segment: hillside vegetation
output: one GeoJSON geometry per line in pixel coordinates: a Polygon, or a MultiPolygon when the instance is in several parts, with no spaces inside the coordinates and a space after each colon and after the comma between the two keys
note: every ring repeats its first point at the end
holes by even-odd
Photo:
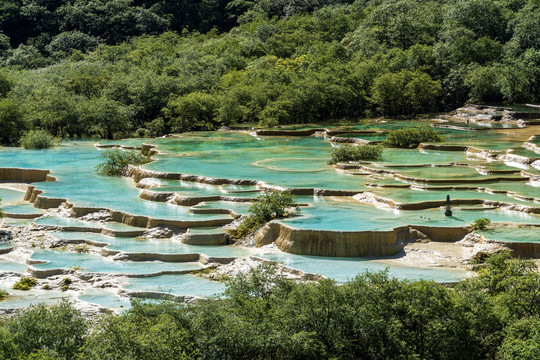
{"type": "Polygon", "coordinates": [[[235,123],[257,123],[264,126],[292,123],[321,122],[379,116],[411,115],[453,109],[467,102],[538,102],[540,94],[540,2],[532,0],[279,0],[133,1],[129,0],[9,0],[0,2],[0,91],[0,144],[17,144],[24,131],[40,128],[55,137],[84,136],[118,138],[136,134],[145,136],[200,129],[212,129],[235,123]]]}

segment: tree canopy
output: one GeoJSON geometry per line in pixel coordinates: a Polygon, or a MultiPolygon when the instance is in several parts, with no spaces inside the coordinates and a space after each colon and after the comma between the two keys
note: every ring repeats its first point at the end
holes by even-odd
{"type": "Polygon", "coordinates": [[[10,110],[3,121],[18,125],[0,140],[5,144],[14,144],[26,129],[41,128],[56,136],[126,137],[139,129],[157,135],[173,131],[205,130],[231,124],[250,123],[268,126],[291,123],[325,122],[379,116],[411,115],[450,110],[468,101],[501,103],[540,102],[540,37],[535,35],[540,27],[537,1],[481,0],[368,0],[206,1],[82,0],[72,1],[8,0],[0,2],[0,100],[10,110]]]}

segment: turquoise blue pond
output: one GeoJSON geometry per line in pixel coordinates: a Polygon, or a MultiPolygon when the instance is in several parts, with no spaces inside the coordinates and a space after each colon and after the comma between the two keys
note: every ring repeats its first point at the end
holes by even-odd
{"type": "MultiPolygon", "coordinates": [[[[55,232],[49,234],[57,239],[76,240],[88,240],[98,242],[102,244],[108,244],[108,249],[132,253],[160,253],[183,254],[204,254],[213,257],[244,257],[249,256],[255,251],[251,249],[234,246],[206,246],[182,244],[178,240],[164,239],[147,239],[127,237],[115,237],[92,233],[76,232],[55,232]]],[[[199,233],[204,233],[204,230],[194,229],[190,229],[190,232],[199,233]]],[[[218,231],[214,230],[205,233],[215,233],[218,231]]]]}
{"type": "Polygon", "coordinates": [[[104,226],[101,223],[84,221],[72,218],[68,218],[57,216],[50,216],[46,217],[42,217],[35,220],[35,224],[40,225],[53,226],[72,227],[91,228],[96,229],[100,229],[104,226]]]}
{"type": "Polygon", "coordinates": [[[476,231],[480,234],[491,240],[494,240],[506,242],[533,242],[537,243],[540,242],[540,228],[536,227],[511,227],[509,228],[498,228],[480,231],[476,231]]]}
{"type": "Polygon", "coordinates": [[[184,295],[204,297],[208,298],[219,295],[225,290],[225,283],[213,281],[194,275],[179,275],[177,276],[167,275],[148,278],[134,278],[129,280],[129,284],[124,287],[128,290],[160,292],[170,293],[176,295],[184,295]]]}
{"type": "Polygon", "coordinates": [[[467,277],[467,273],[462,271],[452,270],[428,269],[423,269],[383,264],[368,258],[329,258],[297,255],[280,253],[270,253],[259,256],[262,258],[282,263],[287,266],[307,272],[321,275],[335,280],[340,283],[346,282],[352,279],[358,274],[368,271],[374,272],[383,271],[387,268],[390,275],[401,279],[417,280],[421,279],[432,280],[439,282],[453,282],[461,280],[467,277]]]}
{"type": "Polygon", "coordinates": [[[20,201],[22,201],[24,197],[25,193],[20,191],[17,191],[9,189],[1,188],[0,186],[0,203],[2,206],[20,201]]]}
{"type": "Polygon", "coordinates": [[[51,305],[57,304],[67,299],[68,300],[70,299],[70,295],[64,292],[49,290],[43,290],[19,291],[13,290],[9,288],[4,288],[10,295],[5,299],[0,302],[0,309],[14,309],[28,307],[28,306],[40,304],[51,305]]]}
{"type": "Polygon", "coordinates": [[[119,296],[113,292],[107,291],[100,289],[88,289],[84,294],[79,296],[79,300],[94,304],[117,311],[128,310],[131,306],[129,298],[119,296]]]}
{"type": "Polygon", "coordinates": [[[37,249],[31,259],[48,261],[47,263],[32,265],[38,269],[63,269],[76,267],[80,267],[83,272],[98,273],[131,274],[151,274],[166,271],[182,271],[200,269],[200,263],[172,263],[143,261],[139,262],[114,261],[96,254],[77,253],[62,251],[45,250],[37,249]]]}
{"type": "Polygon", "coordinates": [[[16,214],[18,214],[39,215],[44,213],[44,210],[35,208],[32,204],[19,204],[15,205],[10,205],[2,206],[2,210],[7,213],[16,214]]]}
{"type": "Polygon", "coordinates": [[[23,150],[10,148],[1,152],[2,166],[9,167],[34,168],[46,168],[52,170],[59,182],[38,183],[38,188],[44,190],[49,197],[64,198],[79,206],[86,206],[108,208],[133,214],[151,216],[155,218],[193,220],[221,218],[224,216],[191,214],[187,208],[170,204],[149,202],[139,198],[141,190],[136,188],[130,179],[104,176],[97,174],[94,168],[99,162],[100,150],[96,150],[92,142],[80,142],[76,143],[62,143],[62,146],[47,150],[23,150]]]}
{"type": "Polygon", "coordinates": [[[516,211],[492,210],[462,210],[458,208],[453,209],[453,216],[449,217],[444,215],[444,210],[435,209],[416,211],[401,211],[390,209],[381,209],[357,203],[337,203],[324,200],[320,202],[315,202],[312,207],[302,208],[301,212],[302,216],[279,221],[287,225],[303,229],[336,230],[347,231],[386,230],[405,225],[421,225],[453,227],[466,226],[481,217],[487,217],[493,222],[512,222],[536,224],[540,224],[540,216],[516,211]]]}
{"type": "Polygon", "coordinates": [[[540,206],[540,203],[532,201],[520,200],[506,194],[488,193],[483,191],[469,190],[471,191],[459,190],[417,190],[406,188],[396,192],[395,189],[374,189],[369,191],[381,197],[390,198],[401,203],[406,203],[426,201],[443,201],[446,199],[446,195],[450,195],[451,199],[480,199],[503,202],[526,205],[535,207],[540,206]]]}
{"type": "Polygon", "coordinates": [[[248,211],[252,204],[250,203],[223,201],[218,201],[214,202],[207,202],[203,205],[199,205],[194,208],[197,209],[224,209],[231,210],[237,214],[248,214],[248,211]]]}
{"type": "Polygon", "coordinates": [[[100,233],[80,232],[66,232],[60,231],[58,232],[49,232],[50,235],[57,239],[66,240],[85,240],[92,241],[104,244],[108,244],[114,241],[114,237],[104,235],[100,233]]]}
{"type": "MultiPolygon", "coordinates": [[[[307,187],[355,190],[363,188],[362,181],[343,172],[336,171],[327,165],[333,146],[323,138],[309,137],[303,138],[257,137],[241,133],[206,133],[188,134],[178,139],[157,139],[152,142],[169,155],[159,157],[159,161],[144,165],[145,168],[161,171],[176,172],[223,178],[262,180],[271,184],[289,187],[307,187]]],[[[422,152],[414,150],[385,149],[381,163],[398,164],[439,164],[466,160],[465,152],[422,152]]]]}
{"type": "Polygon", "coordinates": [[[2,223],[6,226],[27,226],[31,225],[34,221],[34,219],[21,219],[7,218],[4,218],[0,219],[0,224],[2,224],[2,223]]]}
{"type": "MultiPolygon", "coordinates": [[[[11,272],[21,273],[25,273],[27,270],[27,265],[15,262],[3,260],[0,260],[0,271],[11,272]]],[[[2,246],[6,245],[8,244],[2,244],[4,245],[2,246]]],[[[11,247],[11,245],[8,246],[11,247]]]]}
{"type": "MultiPolygon", "coordinates": [[[[427,192],[405,188],[370,188],[365,183],[392,185],[407,183],[382,174],[355,175],[332,167],[327,164],[334,146],[327,137],[270,137],[238,132],[200,132],[183,134],[178,138],[156,139],[128,139],[120,141],[104,141],[100,143],[139,146],[144,142],[155,144],[163,154],[156,157],[157,161],[144,165],[148,169],[220,178],[249,179],[292,188],[311,188],[367,191],[404,203],[445,199],[447,193],[456,200],[477,198],[540,208],[540,203],[516,199],[503,194],[493,194],[456,188],[451,190],[433,188],[427,192]]],[[[67,199],[75,205],[111,209],[154,218],[189,221],[216,219],[231,219],[230,215],[197,213],[196,209],[229,209],[239,214],[247,214],[251,203],[223,201],[209,201],[194,207],[142,200],[139,196],[143,190],[137,188],[131,179],[101,176],[95,172],[101,150],[94,148],[94,141],[63,142],[59,147],[47,150],[24,150],[11,147],[0,152],[0,165],[6,167],[49,169],[59,181],[33,184],[50,197],[67,199]]],[[[484,209],[479,205],[472,211],[454,207],[453,217],[446,217],[442,209],[415,211],[400,211],[365,205],[350,198],[299,196],[296,201],[313,205],[302,208],[300,216],[280,221],[297,228],[348,231],[387,230],[404,225],[465,226],[482,217],[487,217],[493,222],[513,222],[521,224],[540,224],[540,216],[514,211],[484,209]]],[[[369,168],[392,170],[410,177],[445,180],[455,187],[472,186],[463,179],[490,179],[501,176],[521,178],[521,174],[483,175],[473,168],[457,167],[433,167],[411,168],[403,165],[464,163],[484,166],[492,170],[528,169],[532,172],[540,172],[525,165],[486,161],[467,157],[464,151],[428,151],[396,149],[384,149],[382,160],[369,164],[369,168]]],[[[58,250],[35,249],[32,259],[49,261],[34,266],[39,269],[81,267],[83,272],[142,275],[170,271],[188,271],[201,268],[199,263],[183,263],[114,261],[96,254],[82,254],[58,250]]],[[[203,254],[213,257],[246,257],[261,252],[234,246],[199,246],[182,244],[178,239],[142,239],[130,237],[113,237],[91,232],[53,232],[55,238],[69,240],[86,240],[98,242],[113,250],[132,253],[203,254]]],[[[372,259],[325,258],[283,254],[265,254],[265,258],[282,262],[289,266],[324,275],[343,282],[366,270],[380,271],[388,266],[372,259]]],[[[435,129],[448,138],[446,143],[504,151],[514,147],[515,153],[530,156],[532,152],[521,148],[524,141],[540,131],[534,127],[522,138],[513,134],[519,130],[495,130],[467,131],[466,127],[479,128],[487,124],[458,124],[455,129],[441,128],[435,129]]],[[[161,291],[176,294],[208,297],[222,293],[225,285],[190,275],[165,275],[145,278],[130,278],[126,287],[133,291],[161,291]]],[[[152,191],[175,192],[183,196],[203,196],[224,195],[251,199],[259,195],[255,186],[222,185],[218,186],[175,180],[154,180],[160,186],[152,191]]],[[[85,222],[75,219],[53,216],[36,219],[35,224],[103,230],[130,231],[142,229],[115,222],[85,222]]],[[[466,276],[465,272],[389,266],[391,276],[409,279],[432,279],[438,281],[456,281],[466,276]]],[[[5,211],[21,214],[40,214],[41,210],[21,201],[25,193],[0,188],[1,206],[5,211]]],[[[130,307],[128,300],[112,292],[95,289],[80,296],[81,300],[118,310],[130,307]]],[[[491,182],[472,185],[499,190],[509,190],[525,196],[540,198],[540,185],[526,181],[491,182]]],[[[537,241],[537,228],[503,228],[483,233],[488,238],[506,241],[537,241]]],[[[350,130],[389,130],[426,124],[422,122],[387,121],[352,124],[350,130]]],[[[0,260],[0,271],[25,272],[26,265],[0,260]]],[[[37,297],[18,294],[0,306],[32,303],[37,297]]],[[[223,228],[189,228],[191,234],[206,234],[221,233],[223,228]]],[[[350,136],[372,140],[384,140],[385,134],[350,134],[350,136]]],[[[1,219],[5,225],[29,225],[33,220],[1,219]]],[[[66,295],[44,292],[43,299],[52,304],[66,295]]],[[[329,127],[314,125],[288,127],[294,129],[329,127]]]]}

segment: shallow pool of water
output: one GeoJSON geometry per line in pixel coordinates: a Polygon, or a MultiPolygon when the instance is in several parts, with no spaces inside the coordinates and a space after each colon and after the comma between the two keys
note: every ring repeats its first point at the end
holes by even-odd
{"type": "Polygon", "coordinates": [[[282,263],[287,266],[310,273],[319,274],[335,280],[340,283],[346,282],[352,279],[357,275],[367,271],[374,272],[385,271],[387,268],[390,275],[402,279],[417,280],[421,279],[432,280],[439,282],[453,282],[461,280],[468,276],[467,272],[455,270],[431,269],[426,269],[389,265],[367,258],[331,258],[297,255],[281,253],[268,253],[259,256],[262,258],[282,263]]]}
{"type": "MultiPolygon", "coordinates": [[[[0,260],[0,271],[11,272],[21,273],[25,273],[27,270],[27,265],[25,264],[20,263],[6,260],[0,260]]],[[[9,247],[11,247],[11,244],[2,244],[2,248],[9,247]]]]}
{"type": "Polygon", "coordinates": [[[433,209],[414,211],[408,211],[389,209],[375,208],[371,206],[352,202],[342,202],[322,201],[313,203],[313,207],[301,208],[301,216],[279,221],[290,226],[305,229],[332,230],[347,231],[387,230],[404,225],[422,225],[452,227],[467,226],[478,218],[485,217],[490,218],[492,222],[510,222],[540,224],[540,216],[516,211],[502,210],[464,210],[457,208],[453,208],[453,216],[448,217],[444,215],[444,209],[433,209]]]}
{"type": "MultiPolygon", "coordinates": [[[[157,161],[144,165],[149,169],[220,178],[255,180],[286,187],[371,191],[381,196],[405,203],[445,199],[447,193],[454,199],[480,198],[538,207],[538,203],[515,199],[509,196],[462,189],[436,189],[421,191],[405,188],[371,188],[364,184],[402,185],[408,182],[383,174],[351,175],[356,170],[337,170],[326,163],[336,145],[323,136],[299,137],[258,136],[237,132],[200,132],[181,134],[179,138],[157,139],[129,139],[101,143],[140,146],[143,141],[156,145],[164,154],[155,157],[157,161]]],[[[251,204],[242,202],[210,201],[194,208],[140,199],[141,191],[130,178],[100,176],[95,170],[102,149],[96,149],[93,141],[66,142],[49,150],[27,150],[8,148],[0,152],[0,163],[5,167],[49,169],[58,181],[33,184],[47,196],[66,199],[75,205],[110,209],[154,218],[189,221],[216,219],[231,219],[230,215],[201,213],[191,209],[230,209],[239,214],[246,214],[251,204]]],[[[540,224],[540,216],[515,211],[489,210],[476,206],[476,210],[464,210],[467,206],[453,207],[453,217],[444,217],[444,210],[398,211],[359,203],[350,197],[334,198],[315,196],[298,196],[296,201],[313,205],[302,208],[300,216],[280,221],[297,228],[346,231],[387,230],[403,225],[466,226],[478,218],[487,217],[493,222],[508,222],[540,224]]],[[[470,158],[462,151],[384,149],[382,160],[367,165],[374,169],[394,170],[406,176],[430,179],[447,180],[454,186],[471,186],[463,179],[487,179],[501,176],[520,177],[520,174],[484,175],[472,168],[460,167],[433,167],[411,168],[403,165],[463,163],[486,166],[489,170],[532,169],[525,165],[488,162],[479,158],[470,158]]],[[[99,255],[56,250],[35,249],[33,259],[50,261],[33,266],[40,269],[80,267],[85,272],[124,274],[154,274],[164,271],[187,271],[201,268],[199,263],[183,263],[114,261],[99,255]]],[[[182,244],[178,239],[142,239],[130,237],[113,237],[91,232],[56,232],[52,235],[59,239],[93,241],[108,245],[108,249],[131,253],[203,254],[213,257],[246,257],[261,251],[231,246],[199,246],[182,244]]],[[[521,144],[538,131],[525,129],[471,131],[465,128],[481,124],[455,124],[461,127],[436,129],[448,139],[443,145],[456,144],[503,151],[513,147],[518,154],[530,154],[521,144]]],[[[316,272],[343,282],[366,270],[380,271],[388,266],[372,259],[323,258],[273,253],[264,257],[310,272],[316,272]]],[[[129,290],[160,291],[183,295],[210,296],[223,292],[224,285],[190,275],[164,275],[147,278],[129,278],[129,290]]],[[[160,186],[152,191],[172,191],[184,196],[224,195],[248,198],[258,197],[259,192],[241,192],[259,189],[254,186],[225,185],[219,186],[175,180],[154,180],[160,186]]],[[[37,219],[35,224],[74,227],[101,230],[129,231],[142,229],[115,222],[99,223],[52,216],[37,219]]],[[[454,281],[466,276],[464,272],[389,266],[390,274],[401,278],[414,279],[426,278],[441,281],[454,281]]],[[[521,195],[540,198],[540,187],[529,181],[492,182],[473,185],[495,189],[515,191],[521,195]]],[[[1,207],[10,212],[41,213],[27,204],[20,204],[25,192],[0,188],[1,207]]],[[[117,309],[128,306],[126,298],[98,290],[80,295],[82,300],[117,309]]],[[[419,121],[380,121],[350,125],[350,130],[390,130],[427,124],[419,121]]],[[[519,241],[533,241],[535,229],[523,228],[501,229],[484,234],[489,238],[519,241]]],[[[26,265],[0,260],[0,270],[22,272],[26,270],[26,265]]],[[[194,234],[210,234],[223,231],[218,227],[188,230],[194,234]]],[[[29,225],[33,220],[3,219],[5,225],[29,225]]],[[[385,135],[354,134],[350,136],[374,140],[384,139],[385,135]]],[[[66,295],[43,292],[45,301],[56,301],[66,295]]],[[[31,295],[27,298],[17,295],[21,305],[32,303],[37,296],[31,295]]],[[[293,127],[299,129],[330,127],[315,124],[293,127]]]]}
{"type": "Polygon", "coordinates": [[[23,200],[25,193],[21,191],[17,191],[0,187],[0,204],[3,206],[7,204],[10,204],[18,202],[23,200]]]}
{"type": "Polygon", "coordinates": [[[114,261],[96,254],[76,253],[64,251],[37,249],[31,259],[38,260],[48,261],[47,263],[32,265],[36,268],[41,269],[56,269],[79,268],[84,272],[97,273],[132,274],[151,274],[166,271],[183,271],[199,269],[201,264],[192,262],[184,263],[170,263],[155,261],[143,261],[139,262],[121,261],[114,261]]]}
{"type": "Polygon", "coordinates": [[[536,227],[503,227],[499,228],[477,231],[480,234],[491,240],[496,240],[506,242],[532,242],[536,243],[540,242],[540,228],[536,227]]]}
{"type": "Polygon", "coordinates": [[[129,284],[124,287],[127,289],[137,291],[146,291],[170,293],[176,295],[184,295],[204,297],[212,297],[222,294],[225,289],[225,284],[221,282],[213,281],[198,276],[186,274],[188,275],[177,275],[179,276],[166,275],[149,278],[135,278],[129,280],[129,284]]]}

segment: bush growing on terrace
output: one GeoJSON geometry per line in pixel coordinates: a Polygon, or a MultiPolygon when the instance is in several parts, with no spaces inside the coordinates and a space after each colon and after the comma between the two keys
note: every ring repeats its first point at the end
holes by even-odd
{"type": "Polygon", "coordinates": [[[388,147],[401,148],[416,148],[420,143],[427,142],[441,142],[445,140],[445,138],[429,126],[402,129],[391,131],[387,136],[384,145],[388,147]]]}
{"type": "Polygon", "coordinates": [[[123,174],[128,165],[139,165],[150,162],[150,158],[138,152],[132,151],[125,151],[117,149],[104,150],[100,156],[101,163],[96,166],[96,170],[101,174],[111,176],[119,176],[123,174]]]}
{"type": "Polygon", "coordinates": [[[339,162],[350,161],[367,161],[378,160],[382,159],[383,146],[379,145],[361,145],[355,146],[349,145],[345,145],[333,149],[331,153],[331,157],[330,164],[335,164],[339,162]]]}
{"type": "Polygon", "coordinates": [[[39,129],[37,130],[31,130],[26,133],[21,137],[20,142],[21,146],[26,149],[44,149],[52,147],[54,144],[54,137],[44,130],[39,129]]]}
{"type": "Polygon", "coordinates": [[[31,277],[21,277],[21,279],[13,285],[13,289],[18,290],[29,290],[33,287],[37,285],[37,281],[35,278],[31,277]]]}
{"type": "Polygon", "coordinates": [[[282,192],[272,191],[267,191],[260,195],[251,206],[249,210],[250,215],[246,217],[237,229],[233,231],[233,235],[239,238],[249,234],[258,227],[259,227],[271,220],[285,217],[289,215],[287,211],[292,208],[298,212],[299,208],[292,195],[289,191],[282,192]]]}
{"type": "Polygon", "coordinates": [[[482,217],[484,218],[475,219],[471,226],[471,228],[474,230],[482,230],[486,229],[487,226],[491,224],[491,222],[489,218],[488,218],[482,217]]]}

